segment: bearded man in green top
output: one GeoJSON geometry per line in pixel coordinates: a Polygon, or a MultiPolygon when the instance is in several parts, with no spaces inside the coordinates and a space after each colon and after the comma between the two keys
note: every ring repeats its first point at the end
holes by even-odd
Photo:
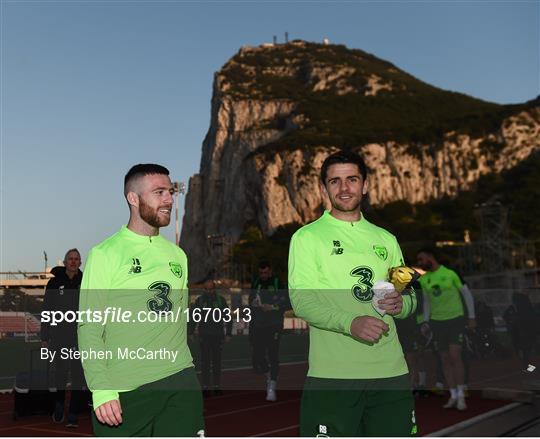
{"type": "Polygon", "coordinates": [[[350,151],[341,151],[327,157],[321,168],[321,190],[328,198],[332,207],[317,220],[299,229],[291,239],[289,257],[289,288],[291,301],[295,314],[308,322],[310,329],[309,369],[302,398],[300,428],[301,436],[407,436],[417,434],[413,398],[408,377],[408,370],[397,334],[394,318],[405,318],[415,311],[416,299],[413,290],[404,296],[391,289],[379,300],[373,300],[374,292],[372,288],[377,281],[387,281],[389,269],[403,265],[402,253],[395,237],[387,231],[368,222],[361,211],[361,203],[368,190],[366,165],[360,156],[350,151]]]}
{"type": "Polygon", "coordinates": [[[465,396],[465,374],[462,356],[463,335],[466,327],[472,330],[476,327],[474,301],[471,291],[456,272],[439,263],[434,249],[424,248],[417,253],[417,264],[427,272],[419,280],[424,298],[423,306],[424,310],[423,314],[427,320],[423,326],[425,332],[426,327],[430,327],[433,333],[435,347],[440,356],[444,374],[450,393],[450,397],[444,408],[456,408],[461,411],[466,410],[467,406],[465,396]],[[466,304],[468,320],[465,320],[465,310],[463,304],[466,304]]]}
{"type": "Polygon", "coordinates": [[[79,324],[78,335],[79,349],[89,357],[83,363],[86,380],[92,393],[95,415],[93,419],[94,433],[98,436],[195,436],[204,434],[202,397],[187,342],[187,310],[188,304],[187,275],[187,258],[182,250],[159,235],[159,228],[169,225],[174,191],[167,168],[153,164],[140,164],[131,168],[124,179],[124,194],[130,209],[130,221],[115,234],[92,249],[88,257],[82,281],[79,310],[90,314],[79,324]],[[131,314],[127,319],[118,318],[119,312],[131,314]]]}

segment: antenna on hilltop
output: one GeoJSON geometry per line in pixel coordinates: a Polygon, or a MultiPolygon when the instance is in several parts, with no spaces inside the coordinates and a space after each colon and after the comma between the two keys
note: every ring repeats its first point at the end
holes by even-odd
{"type": "Polygon", "coordinates": [[[289,38],[288,32],[285,32],[285,44],[289,43],[288,42],[288,36],[289,38]]]}

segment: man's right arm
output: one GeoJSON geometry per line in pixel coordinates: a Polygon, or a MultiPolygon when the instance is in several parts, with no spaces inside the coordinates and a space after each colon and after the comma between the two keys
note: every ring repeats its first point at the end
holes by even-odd
{"type": "Polygon", "coordinates": [[[323,296],[331,292],[316,288],[319,276],[315,257],[317,253],[312,249],[307,237],[297,234],[292,237],[290,245],[288,267],[289,281],[289,295],[295,315],[303,319],[311,325],[323,329],[346,334],[351,334],[351,325],[354,319],[358,317],[358,313],[351,312],[332,306],[331,302],[323,300],[323,296]]]}
{"type": "MultiPolygon", "coordinates": [[[[89,253],[81,284],[79,309],[84,313],[97,311],[102,315],[107,306],[107,300],[111,286],[108,262],[105,255],[98,250],[94,249],[89,253]]],[[[114,390],[114,386],[110,383],[108,377],[106,360],[88,358],[83,362],[83,366],[88,387],[92,392],[94,410],[103,404],[113,400],[119,399],[119,393],[114,390]]],[[[104,352],[106,347],[104,342],[105,326],[100,322],[89,321],[84,314],[78,329],[78,342],[80,351],[93,351],[104,352]]]]}

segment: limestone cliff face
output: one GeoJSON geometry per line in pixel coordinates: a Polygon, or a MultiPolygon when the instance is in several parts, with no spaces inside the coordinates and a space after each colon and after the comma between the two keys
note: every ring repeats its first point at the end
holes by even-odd
{"type": "MultiPolygon", "coordinates": [[[[210,128],[203,143],[200,171],[189,180],[181,238],[181,245],[190,257],[189,276],[192,282],[200,281],[207,277],[223,257],[226,247],[235,243],[248,224],[255,224],[269,236],[280,226],[292,223],[304,224],[318,218],[325,204],[319,188],[318,171],[326,156],[340,148],[340,144],[274,148],[291,133],[301,133],[310,128],[310,115],[303,112],[299,101],[282,97],[269,97],[256,90],[250,96],[239,92],[239,85],[256,89],[257,72],[250,72],[250,66],[244,66],[241,84],[232,82],[226,71],[239,68],[238,58],[268,49],[247,48],[240,51],[215,77],[210,128]]],[[[415,204],[446,195],[454,196],[461,190],[470,189],[479,176],[511,168],[540,147],[540,106],[532,106],[502,118],[500,123],[491,131],[480,135],[468,134],[454,130],[443,133],[437,141],[408,141],[387,139],[377,142],[365,142],[352,147],[363,155],[370,170],[370,200],[375,206],[402,199],[415,204]]],[[[371,72],[364,72],[365,81],[350,80],[354,73],[349,66],[332,69],[331,65],[305,65],[296,68],[290,60],[275,66],[263,65],[265,73],[287,79],[301,73],[303,83],[313,92],[332,91],[339,96],[356,93],[376,99],[377,92],[408,88],[396,80],[385,80],[371,72]]],[[[388,71],[396,69],[390,65],[388,71]]]]}

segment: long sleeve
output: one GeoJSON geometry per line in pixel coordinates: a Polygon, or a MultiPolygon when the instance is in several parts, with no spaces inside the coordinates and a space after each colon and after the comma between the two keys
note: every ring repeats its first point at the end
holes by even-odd
{"type": "Polygon", "coordinates": [[[423,321],[427,323],[430,319],[431,313],[431,305],[430,300],[428,295],[423,292],[423,321]]]}
{"type": "MultiPolygon", "coordinates": [[[[107,270],[108,262],[105,256],[94,248],[90,253],[85,268],[81,286],[79,307],[80,311],[93,313],[95,311],[103,312],[107,306],[107,296],[110,292],[110,275],[107,270]]],[[[114,390],[108,378],[107,369],[107,363],[105,359],[88,359],[83,362],[83,366],[88,387],[92,392],[94,409],[105,403],[119,398],[118,392],[114,390]]],[[[78,328],[78,342],[80,351],[105,351],[105,345],[104,341],[106,326],[96,322],[92,322],[83,319],[78,328]]]]}
{"type": "Polygon", "coordinates": [[[473,319],[475,318],[474,300],[471,292],[466,283],[458,273],[454,271],[453,273],[453,279],[452,281],[455,287],[459,290],[467,309],[468,318],[473,319]]]}
{"type": "Polygon", "coordinates": [[[468,314],[468,318],[473,319],[475,318],[475,314],[474,301],[472,294],[470,290],[466,284],[465,284],[460,288],[460,292],[462,295],[467,308],[468,314]]]}
{"type": "Polygon", "coordinates": [[[351,322],[359,315],[333,306],[331,301],[324,300],[324,295],[329,293],[322,290],[314,288],[317,284],[318,272],[315,258],[316,252],[311,249],[307,239],[296,233],[291,239],[288,264],[289,294],[292,306],[296,315],[315,327],[341,333],[350,334],[351,322]]]}

